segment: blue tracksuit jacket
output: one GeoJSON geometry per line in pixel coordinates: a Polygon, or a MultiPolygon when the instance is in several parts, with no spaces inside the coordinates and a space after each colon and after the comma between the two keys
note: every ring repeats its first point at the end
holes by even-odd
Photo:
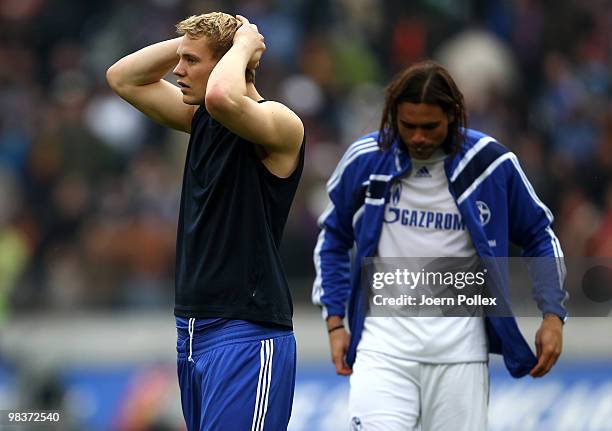
{"type": "MultiPolygon", "coordinates": [[[[349,147],[327,184],[331,203],[318,220],[321,230],[314,253],[314,260],[317,273],[312,292],[313,302],[323,308],[323,317],[334,315],[344,317],[347,308],[351,339],[346,361],[353,365],[367,310],[363,298],[359,293],[362,258],[375,256],[383,222],[385,207],[393,181],[411,170],[411,161],[405,146],[397,141],[386,151],[381,150],[377,143],[378,132],[373,132],[356,141],[349,147]],[[351,251],[355,245],[355,255],[351,262],[351,251]]],[[[546,256],[557,257],[552,283],[534,281],[534,297],[542,313],[554,313],[565,321],[566,313],[564,305],[567,295],[563,287],[565,272],[560,245],[551,227],[553,217],[550,211],[538,198],[520,166],[516,156],[493,138],[475,130],[465,129],[465,139],[458,152],[445,160],[445,168],[450,190],[468,230],[477,253],[482,258],[507,257],[509,240],[522,247],[524,256],[535,257],[546,256]],[[482,224],[477,203],[485,202],[489,210],[488,223],[482,224]]],[[[513,317],[491,317],[484,318],[490,353],[502,354],[506,366],[512,376],[519,377],[526,375],[538,361],[521,333],[513,317]]],[[[502,283],[502,293],[507,287],[502,283]]]]}

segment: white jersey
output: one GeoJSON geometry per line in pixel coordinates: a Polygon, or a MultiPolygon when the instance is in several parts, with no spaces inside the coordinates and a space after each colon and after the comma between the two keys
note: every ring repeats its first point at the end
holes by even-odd
{"type": "MultiPolygon", "coordinates": [[[[382,258],[389,257],[473,257],[476,253],[470,237],[455,202],[448,189],[448,182],[444,169],[444,155],[440,149],[428,161],[414,160],[412,169],[408,175],[393,184],[391,192],[392,198],[385,207],[385,218],[378,246],[378,256],[382,258]]],[[[367,315],[358,350],[367,350],[425,363],[448,363],[488,361],[488,349],[483,317],[375,317],[367,315]]]]}

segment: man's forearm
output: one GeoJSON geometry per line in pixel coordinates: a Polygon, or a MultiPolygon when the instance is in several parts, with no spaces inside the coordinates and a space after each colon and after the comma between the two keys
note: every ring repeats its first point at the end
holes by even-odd
{"type": "Polygon", "coordinates": [[[111,66],[107,72],[107,78],[112,87],[124,85],[141,86],[157,82],[163,78],[178,62],[177,51],[182,37],[177,38],[157,43],[146,47],[121,59],[111,66]]]}
{"type": "Polygon", "coordinates": [[[245,73],[248,62],[252,54],[251,50],[240,44],[235,44],[221,59],[214,68],[210,76],[207,87],[206,95],[207,99],[215,98],[216,99],[220,98],[235,103],[239,103],[241,98],[247,95],[247,91],[245,73]]]}
{"type": "Polygon", "coordinates": [[[339,316],[328,316],[327,320],[326,318],[326,323],[328,331],[331,329],[338,327],[342,325],[343,327],[343,318],[339,316]]]}

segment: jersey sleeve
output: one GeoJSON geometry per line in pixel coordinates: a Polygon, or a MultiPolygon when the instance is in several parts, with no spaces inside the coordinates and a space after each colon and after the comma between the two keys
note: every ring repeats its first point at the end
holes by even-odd
{"type": "Polygon", "coordinates": [[[351,252],[355,238],[355,234],[352,222],[354,215],[364,198],[358,173],[360,160],[364,155],[378,150],[378,145],[374,138],[366,138],[351,145],[339,163],[327,184],[327,190],[330,202],[327,208],[318,220],[320,231],[317,243],[314,252],[314,262],[316,273],[316,277],[313,285],[312,298],[313,303],[321,307],[324,318],[331,315],[344,317],[351,288],[351,252]]]}
{"type": "Polygon", "coordinates": [[[510,239],[522,248],[522,254],[527,260],[529,269],[533,282],[533,296],[541,312],[554,314],[565,320],[567,313],[565,307],[565,303],[568,298],[568,294],[564,287],[566,272],[563,253],[559,241],[552,228],[553,216],[549,209],[540,200],[520,165],[516,156],[512,154],[511,161],[508,195],[510,239]]]}

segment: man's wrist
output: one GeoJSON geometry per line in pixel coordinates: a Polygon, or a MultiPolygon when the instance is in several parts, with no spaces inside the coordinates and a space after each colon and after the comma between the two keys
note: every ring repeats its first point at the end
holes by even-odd
{"type": "Polygon", "coordinates": [[[543,320],[546,320],[554,322],[559,322],[562,326],[564,323],[563,319],[559,316],[553,313],[545,313],[543,316],[543,320]]]}
{"type": "Polygon", "coordinates": [[[339,329],[344,329],[344,324],[339,324],[330,328],[328,328],[328,334],[330,334],[335,331],[339,329]]]}
{"type": "Polygon", "coordinates": [[[328,316],[326,320],[326,323],[328,331],[333,328],[338,328],[341,324],[343,327],[343,318],[340,316],[328,316]]]}
{"type": "Polygon", "coordinates": [[[254,52],[255,51],[253,47],[249,46],[248,42],[239,40],[233,43],[232,48],[235,51],[240,53],[240,54],[245,56],[247,60],[250,59],[254,52]]]}

